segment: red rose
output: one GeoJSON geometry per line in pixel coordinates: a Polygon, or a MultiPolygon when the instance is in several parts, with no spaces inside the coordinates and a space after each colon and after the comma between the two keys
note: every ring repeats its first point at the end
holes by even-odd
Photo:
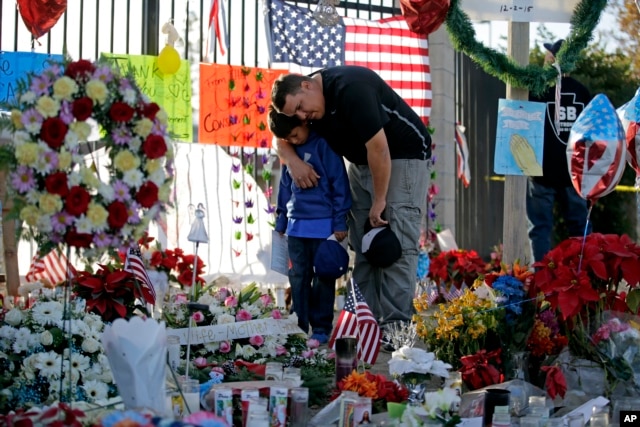
{"type": "Polygon", "coordinates": [[[115,201],[108,206],[108,222],[109,226],[115,229],[119,229],[126,224],[129,216],[128,211],[126,206],[123,202],[119,201],[115,201]]]}
{"type": "Polygon", "coordinates": [[[113,103],[110,109],[109,114],[112,120],[116,122],[128,122],[132,118],[134,113],[134,109],[129,105],[123,102],[118,101],[113,103]]]}
{"type": "Polygon", "coordinates": [[[77,99],[73,101],[72,106],[72,111],[73,115],[76,119],[80,121],[84,121],[88,119],[92,114],[93,105],[93,101],[88,97],[83,97],[77,99]]]}
{"type": "Polygon", "coordinates": [[[42,124],[40,136],[47,144],[52,149],[57,149],[63,145],[65,137],[67,133],[68,127],[60,118],[56,117],[48,118],[42,124]]]}
{"type": "Polygon", "coordinates": [[[136,195],[136,200],[140,203],[142,207],[146,208],[150,208],[155,204],[158,199],[158,188],[152,181],[148,181],[143,184],[136,195]]]}
{"type": "Polygon", "coordinates": [[[65,75],[74,79],[75,80],[87,80],[92,75],[96,68],[92,62],[85,60],[77,60],[79,61],[72,62],[67,65],[65,71],[65,75]]]}
{"type": "Polygon", "coordinates": [[[184,286],[190,286],[192,285],[193,277],[193,272],[190,270],[183,270],[179,275],[177,279],[180,284],[184,286]]]}
{"type": "Polygon", "coordinates": [[[141,114],[145,117],[153,121],[155,118],[157,113],[160,109],[160,107],[155,103],[146,103],[141,106],[141,114]]]}
{"type": "Polygon", "coordinates": [[[69,192],[67,177],[66,173],[62,172],[57,172],[49,175],[45,178],[45,187],[48,193],[56,194],[64,198],[69,192]]]}
{"type": "Polygon", "coordinates": [[[90,234],[84,233],[79,233],[74,229],[70,229],[66,234],[65,239],[66,243],[72,246],[84,248],[90,247],[91,244],[94,237],[90,234]]]}
{"type": "Polygon", "coordinates": [[[146,156],[150,159],[155,159],[164,156],[167,150],[167,147],[164,139],[161,135],[149,134],[145,140],[142,145],[142,149],[146,156]]]}
{"type": "Polygon", "coordinates": [[[79,186],[73,186],[69,191],[69,193],[65,200],[65,207],[68,212],[72,215],[77,217],[83,214],[87,211],[88,205],[91,198],[90,194],[83,188],[79,186]]]}

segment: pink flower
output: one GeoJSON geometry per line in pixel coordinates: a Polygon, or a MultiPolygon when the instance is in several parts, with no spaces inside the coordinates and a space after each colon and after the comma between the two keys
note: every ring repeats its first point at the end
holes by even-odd
{"type": "Polygon", "coordinates": [[[287,350],[284,346],[280,345],[277,345],[276,348],[276,355],[279,356],[285,355],[287,354],[287,350]]]}
{"type": "Polygon", "coordinates": [[[207,421],[218,421],[219,423],[214,425],[223,425],[222,423],[226,421],[210,412],[206,411],[199,411],[189,415],[182,419],[184,422],[196,425],[200,425],[207,424],[207,421]]]}
{"type": "Polygon", "coordinates": [[[336,356],[335,352],[331,352],[333,353],[329,353],[325,355],[325,358],[328,360],[333,360],[337,357],[336,356]]]}
{"type": "Polygon", "coordinates": [[[186,294],[177,294],[175,297],[175,303],[178,304],[186,304],[188,301],[186,294]]]}
{"type": "Polygon", "coordinates": [[[238,303],[238,302],[237,298],[235,296],[231,295],[232,296],[228,296],[224,301],[224,305],[227,307],[236,307],[238,303]]]}
{"type": "Polygon", "coordinates": [[[302,357],[306,359],[312,358],[314,356],[315,352],[314,350],[308,349],[310,350],[306,350],[301,353],[302,357]]]}
{"type": "Polygon", "coordinates": [[[273,319],[282,319],[282,315],[279,309],[274,309],[271,314],[273,319]]]}
{"type": "Polygon", "coordinates": [[[317,339],[313,339],[311,338],[307,340],[306,344],[309,349],[314,349],[319,347],[320,345],[319,341],[317,339]]]}
{"type": "Polygon", "coordinates": [[[225,299],[231,294],[227,288],[221,288],[216,292],[215,297],[216,299],[221,302],[226,300],[225,299]]]}
{"type": "Polygon", "coordinates": [[[222,374],[224,377],[224,372],[223,368],[219,367],[212,367],[211,372],[216,372],[214,373],[222,374]]]}
{"type": "Polygon", "coordinates": [[[259,335],[255,335],[251,337],[249,341],[251,345],[258,346],[258,347],[263,345],[264,341],[264,340],[263,336],[259,335]]]}
{"type": "Polygon", "coordinates": [[[267,306],[273,303],[273,300],[269,294],[264,294],[262,295],[261,295],[259,299],[260,299],[264,306],[267,306]]]}
{"type": "Polygon", "coordinates": [[[242,309],[238,311],[236,315],[236,321],[247,321],[252,319],[252,315],[246,310],[244,309],[242,309]]]}
{"type": "Polygon", "coordinates": [[[219,351],[222,353],[229,353],[231,350],[231,344],[227,341],[222,341],[219,346],[219,351]]]}
{"type": "Polygon", "coordinates": [[[206,358],[202,357],[197,357],[193,362],[196,367],[201,369],[207,366],[208,366],[208,362],[206,358]]]}
{"type": "Polygon", "coordinates": [[[192,317],[195,322],[198,323],[199,323],[205,320],[205,316],[204,315],[201,311],[196,311],[198,312],[193,313],[192,317]]]}

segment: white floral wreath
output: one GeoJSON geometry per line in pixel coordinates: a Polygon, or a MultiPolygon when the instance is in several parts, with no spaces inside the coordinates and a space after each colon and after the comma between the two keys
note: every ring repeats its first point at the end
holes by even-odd
{"type": "Polygon", "coordinates": [[[157,220],[168,204],[173,176],[173,148],[167,132],[167,114],[142,94],[132,78],[122,76],[117,69],[106,63],[79,60],[65,64],[52,64],[39,74],[31,73],[18,86],[17,104],[11,108],[10,130],[14,141],[9,147],[14,156],[9,177],[14,196],[12,212],[26,224],[26,237],[36,240],[42,255],[63,244],[76,248],[82,256],[91,259],[112,248],[117,249],[133,245],[146,231],[150,221],[157,220]],[[81,151],[81,143],[87,141],[92,130],[97,125],[109,159],[105,172],[98,171],[95,163],[87,162],[81,151]]]}

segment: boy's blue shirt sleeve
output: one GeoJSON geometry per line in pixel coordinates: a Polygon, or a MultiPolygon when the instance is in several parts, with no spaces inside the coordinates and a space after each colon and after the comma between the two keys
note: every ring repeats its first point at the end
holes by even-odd
{"type": "Polygon", "coordinates": [[[292,181],[286,165],[282,165],[277,201],[276,212],[275,231],[282,233],[286,233],[288,221],[287,214],[287,204],[291,197],[291,187],[292,181]]]}
{"type": "Polygon", "coordinates": [[[334,152],[325,140],[319,137],[321,142],[318,146],[322,156],[326,177],[329,181],[332,194],[333,218],[333,231],[347,231],[347,216],[352,204],[352,200],[348,178],[343,158],[334,152]]]}

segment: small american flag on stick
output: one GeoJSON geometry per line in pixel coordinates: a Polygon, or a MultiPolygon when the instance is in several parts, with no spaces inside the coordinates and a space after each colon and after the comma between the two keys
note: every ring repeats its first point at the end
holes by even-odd
{"type": "Polygon", "coordinates": [[[132,273],[137,281],[148,288],[155,302],[156,294],[154,287],[148,275],[141,256],[141,251],[137,248],[129,248],[125,262],[124,270],[132,273]]]}
{"type": "Polygon", "coordinates": [[[46,285],[54,286],[63,281],[76,276],[76,270],[69,262],[65,254],[55,249],[42,257],[37,253],[33,258],[28,272],[25,278],[28,282],[34,282],[38,281],[42,282],[46,285]],[[69,268],[69,273],[67,276],[67,268],[69,268]]]}
{"type": "Polygon", "coordinates": [[[329,347],[334,349],[335,340],[342,337],[355,336],[358,338],[358,358],[370,364],[374,364],[379,354],[381,334],[380,328],[374,316],[355,282],[351,280],[352,287],[351,291],[347,294],[344,307],[340,315],[329,342],[329,347]]]}

